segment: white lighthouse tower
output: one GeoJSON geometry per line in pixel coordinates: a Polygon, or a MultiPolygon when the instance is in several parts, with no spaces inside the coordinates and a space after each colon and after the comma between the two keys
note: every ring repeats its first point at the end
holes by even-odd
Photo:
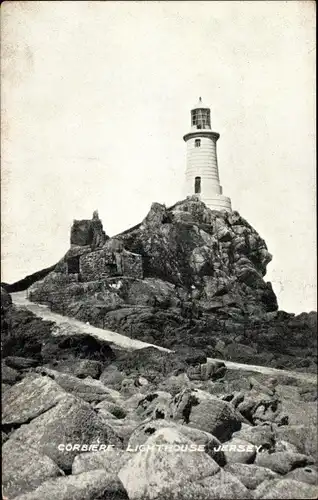
{"type": "Polygon", "coordinates": [[[183,138],[187,145],[187,153],[186,180],[185,184],[186,196],[196,195],[212,210],[222,210],[231,211],[231,200],[222,194],[222,189],[219,178],[217,158],[216,143],[220,136],[218,133],[211,130],[210,109],[204,105],[200,96],[198,104],[191,110],[191,130],[183,138]]]}

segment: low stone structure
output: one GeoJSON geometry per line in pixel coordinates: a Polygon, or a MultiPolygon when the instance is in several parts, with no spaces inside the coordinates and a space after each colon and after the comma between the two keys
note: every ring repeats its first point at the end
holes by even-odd
{"type": "Polygon", "coordinates": [[[86,254],[79,257],[79,270],[81,281],[95,281],[114,276],[123,276],[143,279],[143,273],[142,256],[137,254],[126,251],[118,252],[111,252],[108,250],[103,248],[103,249],[86,254]]]}

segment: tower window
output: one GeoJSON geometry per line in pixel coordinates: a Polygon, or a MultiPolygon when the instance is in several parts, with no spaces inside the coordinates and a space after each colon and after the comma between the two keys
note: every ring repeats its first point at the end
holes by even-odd
{"type": "Polygon", "coordinates": [[[195,139],[195,147],[200,147],[201,145],[201,140],[199,139],[195,139]]]}
{"type": "Polygon", "coordinates": [[[194,185],[195,190],[195,194],[201,193],[201,177],[195,177],[195,187],[194,185]]]}
{"type": "Polygon", "coordinates": [[[72,257],[67,260],[67,270],[68,274],[77,274],[81,271],[80,270],[79,256],[74,256],[76,257],[72,257]]]}

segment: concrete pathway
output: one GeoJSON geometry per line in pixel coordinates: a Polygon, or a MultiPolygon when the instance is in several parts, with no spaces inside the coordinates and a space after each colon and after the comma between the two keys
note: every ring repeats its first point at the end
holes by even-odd
{"type": "MultiPolygon", "coordinates": [[[[52,333],[59,334],[78,333],[84,333],[89,334],[114,344],[118,348],[133,350],[151,346],[156,348],[162,351],[171,352],[171,350],[162,347],[137,340],[115,332],[110,330],[102,329],[89,325],[70,317],[64,316],[51,311],[47,306],[31,302],[27,298],[26,291],[11,294],[13,302],[18,308],[25,308],[32,312],[37,316],[46,320],[52,321],[56,324],[56,328],[52,333]]],[[[281,375],[312,383],[317,383],[317,375],[312,373],[302,373],[279,369],[263,366],[238,363],[219,359],[214,359],[218,361],[223,361],[228,369],[235,370],[240,370],[260,373],[275,377],[281,375]]]]}

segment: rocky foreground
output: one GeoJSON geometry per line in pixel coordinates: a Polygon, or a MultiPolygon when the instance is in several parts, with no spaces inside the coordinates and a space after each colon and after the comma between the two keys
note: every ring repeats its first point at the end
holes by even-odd
{"type": "Polygon", "coordinates": [[[118,349],[90,335],[60,334],[56,325],[38,318],[28,311],[13,307],[9,295],[2,291],[2,369],[3,413],[2,417],[3,495],[10,500],[164,500],[259,499],[311,499],[317,497],[317,390],[314,384],[284,376],[274,379],[264,375],[227,370],[223,362],[209,362],[204,350],[180,347],[173,353],[163,352],[151,347],[129,352],[118,349]]]}

